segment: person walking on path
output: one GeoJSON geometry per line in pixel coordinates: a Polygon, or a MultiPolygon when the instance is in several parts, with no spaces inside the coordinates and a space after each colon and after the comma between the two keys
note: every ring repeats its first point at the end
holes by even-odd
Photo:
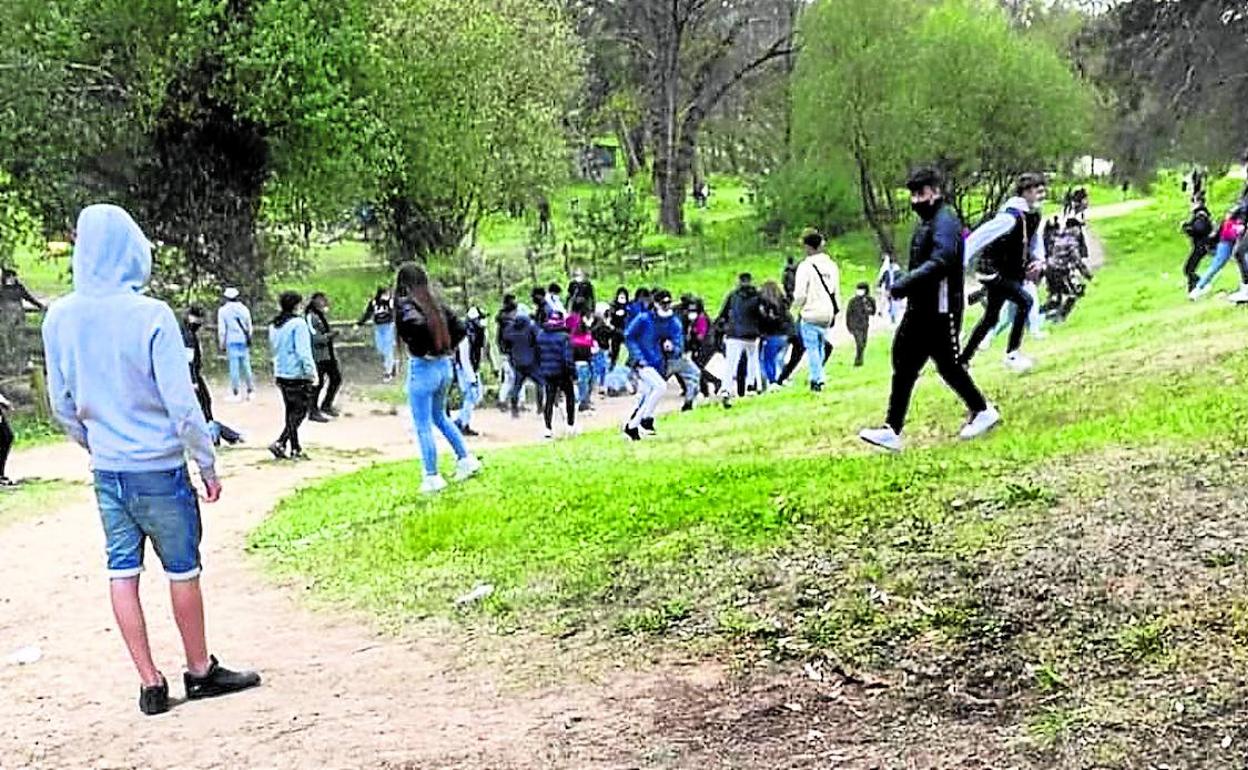
{"type": "Polygon", "coordinates": [[[880,299],[878,304],[879,312],[887,315],[890,324],[895,327],[904,312],[905,306],[904,300],[895,298],[889,299],[891,289],[904,272],[893,254],[885,253],[882,257],[882,264],[876,280],[876,285],[880,291],[880,299]]]}
{"type": "Polygon", "coordinates": [[[478,459],[468,451],[462,433],[446,415],[446,400],[452,377],[451,353],[464,336],[464,329],[454,314],[433,295],[426,270],[414,263],[407,263],[399,268],[396,279],[396,313],[399,336],[409,351],[408,394],[424,470],[421,493],[435,494],[446,488],[447,483],[438,471],[438,453],[433,431],[435,426],[451,446],[456,456],[456,481],[462,481],[476,475],[482,467],[478,459]]]}
{"type": "Polygon", "coordinates": [[[592,331],[593,317],[593,306],[579,296],[572,305],[573,309],[566,319],[566,324],[572,349],[576,370],[575,375],[577,390],[577,409],[582,412],[587,412],[593,409],[594,376],[593,365],[595,342],[592,331]]]}
{"type": "Polygon", "coordinates": [[[393,303],[390,290],[385,287],[379,287],[365,309],[358,323],[361,327],[371,321],[374,327],[374,339],[375,347],[382,360],[383,382],[388,383],[392,381],[395,375],[396,361],[396,338],[393,303]]]}
{"type": "Polygon", "coordinates": [[[519,418],[521,397],[525,383],[532,380],[536,389],[536,404],[539,412],[543,412],[544,400],[544,384],[540,376],[537,344],[536,340],[538,329],[531,319],[528,308],[522,305],[517,307],[513,321],[504,332],[501,345],[509,359],[514,375],[514,380],[508,395],[508,401],[512,418],[519,418]]]}
{"type": "Polygon", "coordinates": [[[764,284],[760,293],[761,336],[760,364],[765,382],[768,386],[778,384],[778,376],[783,366],[783,357],[791,335],[795,328],[794,320],[789,310],[789,303],[779,284],[773,281],[769,281],[764,284]]]}
{"type": "Polygon", "coordinates": [[[17,484],[7,476],[7,462],[15,440],[15,435],[9,423],[9,414],[12,409],[12,404],[0,393],[0,488],[12,487],[17,484]]]}
{"type": "Polygon", "coordinates": [[[298,313],[298,307],[303,298],[297,292],[284,292],[279,299],[280,311],[270,325],[269,336],[273,359],[273,368],[277,386],[282,396],[285,411],[283,432],[269,448],[275,459],[306,459],[298,434],[299,428],[308,415],[315,388],[317,368],[313,352],[312,333],[305,316],[298,313]]]}
{"type": "Polygon", "coordinates": [[[764,392],[759,357],[759,345],[761,313],[759,291],[752,285],[752,275],[743,272],[738,279],[738,287],[728,295],[718,317],[718,322],[725,324],[725,354],[726,362],[720,395],[724,408],[731,408],[732,391],[736,384],[742,358],[746,360],[746,391],[752,382],[759,393],[764,392]]]}
{"type": "Polygon", "coordinates": [[[825,380],[824,343],[840,312],[839,289],[840,276],[838,265],[824,252],[825,240],[822,234],[812,228],[803,235],[803,244],[807,255],[798,266],[793,303],[799,315],[799,333],[802,338],[808,360],[810,389],[814,392],[822,391],[825,380]]]}
{"type": "Polygon", "coordinates": [[[542,436],[546,439],[554,439],[553,416],[558,400],[562,396],[565,402],[568,435],[576,433],[577,398],[576,393],[577,366],[566,319],[557,311],[552,311],[536,338],[538,354],[538,373],[545,386],[544,422],[546,427],[542,436]]]}
{"type": "Polygon", "coordinates": [[[316,292],[312,296],[305,310],[306,319],[312,332],[313,342],[313,354],[317,370],[317,381],[313,391],[308,420],[327,423],[330,418],[337,418],[340,414],[333,405],[342,383],[342,376],[334,345],[334,341],[338,333],[331,328],[327,313],[331,306],[328,297],[323,292],[316,292]],[[324,400],[320,398],[324,391],[324,400]]]}
{"type": "Polygon", "coordinates": [[[1210,213],[1202,196],[1194,199],[1190,218],[1183,224],[1182,229],[1191,242],[1191,250],[1184,264],[1183,270],[1187,281],[1187,289],[1189,293],[1196,287],[1200,279],[1198,268],[1200,263],[1216,246],[1220,239],[1210,213]]]}
{"type": "Polygon", "coordinates": [[[1031,369],[1034,363],[1020,352],[1023,336],[1035,301],[1024,285],[1030,276],[1038,276],[1046,258],[1041,228],[1043,203],[1047,192],[1047,183],[1043,174],[1027,173],[1020,176],[1015,187],[1015,196],[1009,199],[997,215],[972,233],[966,241],[964,258],[967,266],[979,258],[977,271],[986,295],[986,306],[984,315],[969,337],[959,359],[963,366],[968,366],[981,344],[998,323],[1005,302],[1013,302],[1016,309],[1006,352],[1005,363],[1013,371],[1022,373],[1031,369]]]}
{"type": "Polygon", "coordinates": [[[638,403],[631,417],[623,427],[624,436],[634,442],[641,440],[641,430],[653,434],[655,430],[655,416],[666,388],[667,360],[683,357],[683,330],[672,306],[671,292],[661,289],[652,294],[653,304],[651,309],[641,312],[629,325],[625,332],[625,339],[631,359],[636,362],[640,396],[638,403]]]}
{"type": "Polygon", "coordinates": [[[895,452],[903,448],[902,435],[914,387],[927,361],[932,360],[941,376],[966,404],[971,416],[959,434],[963,440],[975,439],[999,424],[1000,415],[986,400],[958,359],[959,336],[964,304],[964,273],[962,225],[944,202],[940,176],[933,168],[923,168],[913,172],[907,181],[912,207],[920,219],[911,240],[909,272],[898,279],[889,296],[908,300],[907,308],[893,341],[893,378],[886,422],[882,428],[862,430],[860,438],[870,444],[895,452]]]}
{"type": "Polygon", "coordinates": [[[615,299],[610,306],[609,316],[610,324],[615,333],[610,346],[609,357],[610,368],[615,368],[619,363],[619,358],[624,338],[624,333],[630,319],[630,297],[626,287],[621,286],[617,290],[615,299]]]}
{"type": "Polygon", "coordinates": [[[254,396],[254,377],[251,364],[251,348],[253,332],[253,323],[250,311],[240,300],[240,294],[237,288],[229,287],[223,293],[224,303],[218,311],[217,318],[218,343],[220,351],[227,356],[232,397],[232,401],[241,401],[243,396],[239,389],[245,386],[245,398],[250,401],[254,396]]]}
{"type": "Polygon", "coordinates": [[[500,357],[499,369],[500,383],[496,402],[500,410],[507,408],[510,394],[515,381],[515,371],[511,364],[509,350],[504,338],[507,330],[514,321],[518,305],[514,294],[508,293],[503,296],[501,308],[495,317],[495,341],[500,357]]]}
{"type": "Polygon", "coordinates": [[[261,677],[253,672],[228,670],[208,653],[200,575],[201,514],[185,458],[188,453],[200,471],[204,502],[215,503],[222,494],[211,437],[188,378],[186,355],[176,317],[167,305],[141,293],[150,278],[152,245],[126,211],[113,205],[92,205],[82,211],[77,222],[73,266],[74,292],[52,304],[42,328],[52,412],[71,438],[89,451],[106,545],[111,600],[115,618],[140,679],[139,708],[147,716],[170,709],[168,682],[153,661],[139,590],[146,541],[150,539],[170,582],[171,604],[184,646],[186,669],[183,679],[188,700],[228,694],[259,685],[261,677]]]}
{"type": "Polygon", "coordinates": [[[216,446],[223,440],[231,446],[242,442],[242,436],[232,429],[216,420],[213,411],[211,392],[203,376],[202,365],[202,349],[199,339],[199,331],[203,326],[205,315],[202,309],[197,306],[191,306],[182,319],[181,331],[188,361],[191,380],[204,417],[216,446]]]}
{"type": "Polygon", "coordinates": [[[870,294],[870,286],[865,282],[860,282],[856,288],[855,295],[850,300],[847,307],[846,318],[848,330],[854,339],[856,347],[854,366],[859,367],[863,366],[865,352],[869,335],[871,318],[875,315],[877,310],[876,305],[870,294]]]}
{"type": "Polygon", "coordinates": [[[469,308],[464,325],[465,335],[456,347],[454,366],[454,375],[461,394],[461,406],[454,422],[464,437],[475,437],[480,434],[471,427],[474,409],[482,401],[480,374],[485,342],[485,330],[482,324],[482,315],[479,308],[469,308]]]}

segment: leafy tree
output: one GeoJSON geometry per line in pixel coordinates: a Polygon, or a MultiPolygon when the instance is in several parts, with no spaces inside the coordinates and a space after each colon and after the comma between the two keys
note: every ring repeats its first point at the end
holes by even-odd
{"type": "Polygon", "coordinates": [[[596,190],[586,204],[578,206],[572,210],[572,224],[574,239],[588,246],[592,265],[597,266],[613,263],[622,281],[625,276],[627,266],[626,257],[638,251],[645,228],[646,216],[632,183],[612,189],[596,190]]]}

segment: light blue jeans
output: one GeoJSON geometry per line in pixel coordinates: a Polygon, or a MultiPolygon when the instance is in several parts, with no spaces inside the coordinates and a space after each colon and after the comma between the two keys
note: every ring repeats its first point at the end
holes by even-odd
{"type": "Polygon", "coordinates": [[[788,337],[783,335],[765,337],[762,342],[761,357],[761,366],[765,380],[769,385],[777,382],[779,373],[783,368],[781,358],[788,345],[788,337]]]}
{"type": "Polygon", "coordinates": [[[227,347],[227,357],[232,394],[236,395],[240,394],[240,383],[245,383],[247,393],[254,392],[254,378],[251,364],[249,347],[244,343],[230,343],[227,347]]]}
{"type": "Polygon", "coordinates": [[[606,377],[609,367],[609,357],[607,351],[601,350],[593,354],[592,364],[593,379],[599,388],[605,388],[605,383],[606,377]]]}
{"type": "Polygon", "coordinates": [[[1198,283],[1196,288],[1202,290],[1207,288],[1213,281],[1229,261],[1232,255],[1234,243],[1224,240],[1220,240],[1217,245],[1213,260],[1209,267],[1198,283]]]}
{"type": "Polygon", "coordinates": [[[578,406],[587,408],[592,403],[592,399],[594,375],[591,362],[581,361],[576,363],[577,395],[578,406]]]}
{"type": "Polygon", "coordinates": [[[456,381],[462,395],[461,406],[456,421],[457,425],[461,427],[470,427],[475,407],[479,404],[482,399],[480,382],[469,377],[466,371],[460,367],[455,367],[455,373],[456,381]]]}
{"type": "Polygon", "coordinates": [[[446,414],[446,399],[452,376],[452,364],[449,357],[432,358],[410,358],[409,363],[408,394],[414,424],[420,448],[425,474],[429,477],[438,473],[438,454],[433,430],[435,425],[451,446],[458,460],[467,457],[468,453],[462,434],[446,414]]]}
{"type": "Polygon", "coordinates": [[[821,384],[825,383],[824,362],[824,346],[826,338],[826,327],[801,321],[799,321],[799,334],[805,347],[810,374],[809,381],[813,384],[821,384]]]}
{"type": "Polygon", "coordinates": [[[396,356],[396,328],[394,323],[388,324],[379,324],[375,326],[374,331],[375,346],[382,359],[384,372],[388,375],[394,375],[396,356]]]}

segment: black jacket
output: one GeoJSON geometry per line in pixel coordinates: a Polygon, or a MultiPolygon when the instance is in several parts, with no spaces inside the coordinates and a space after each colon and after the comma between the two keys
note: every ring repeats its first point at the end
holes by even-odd
{"type": "Polygon", "coordinates": [[[567,303],[566,308],[571,312],[581,304],[578,303],[584,303],[584,308],[592,313],[595,305],[595,295],[593,285],[589,280],[582,282],[574,281],[570,282],[567,288],[567,303]]]}
{"type": "Polygon", "coordinates": [[[875,314],[877,309],[874,301],[870,296],[856,293],[848,303],[846,320],[848,330],[853,331],[859,331],[864,332],[869,330],[870,318],[875,314]]]}
{"type": "Polygon", "coordinates": [[[535,368],[538,362],[538,354],[536,344],[536,338],[538,327],[527,317],[516,317],[503,333],[500,346],[508,356],[513,367],[518,370],[531,370],[535,368]]]}
{"type": "Polygon", "coordinates": [[[392,300],[388,300],[378,301],[374,299],[369,301],[359,321],[359,324],[364,324],[370,321],[377,325],[384,325],[394,322],[394,308],[392,300]]]}
{"type": "Polygon", "coordinates": [[[726,337],[732,339],[757,339],[760,335],[761,312],[760,310],[761,298],[758,290],[751,285],[739,287],[729,294],[717,319],[724,323],[726,337]]]}
{"type": "Polygon", "coordinates": [[[891,290],[893,297],[908,300],[906,315],[927,315],[946,313],[961,317],[964,307],[964,269],[963,258],[965,246],[962,235],[962,225],[948,205],[941,205],[931,220],[921,221],[916,227],[910,245],[908,272],[898,279],[891,290]]]}
{"type": "Polygon", "coordinates": [[[397,328],[398,335],[413,357],[450,356],[456,347],[465,338],[465,330],[459,319],[445,307],[441,307],[450,337],[450,346],[444,350],[435,349],[434,339],[425,315],[413,300],[405,297],[398,300],[396,304],[397,328]]]}
{"type": "Polygon", "coordinates": [[[978,256],[979,273],[990,275],[997,275],[1011,281],[1023,281],[1031,258],[1030,253],[1031,238],[1038,232],[1041,222],[1039,214],[1034,212],[1021,212],[1010,208],[1010,212],[1014,217],[1014,224],[1010,231],[986,246],[978,256]]]}
{"type": "Polygon", "coordinates": [[[789,337],[793,335],[795,328],[793,318],[787,307],[760,299],[759,309],[760,317],[759,329],[761,336],[784,336],[789,337]]]}

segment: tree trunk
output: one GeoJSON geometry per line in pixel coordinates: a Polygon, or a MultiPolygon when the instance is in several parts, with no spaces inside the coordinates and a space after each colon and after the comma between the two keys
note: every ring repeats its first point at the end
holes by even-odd
{"type": "Polygon", "coordinates": [[[854,156],[859,175],[860,196],[862,201],[864,217],[874,233],[882,252],[895,255],[895,247],[889,227],[889,223],[884,221],[877,199],[876,192],[870,172],[863,153],[855,147],[854,156]]]}

